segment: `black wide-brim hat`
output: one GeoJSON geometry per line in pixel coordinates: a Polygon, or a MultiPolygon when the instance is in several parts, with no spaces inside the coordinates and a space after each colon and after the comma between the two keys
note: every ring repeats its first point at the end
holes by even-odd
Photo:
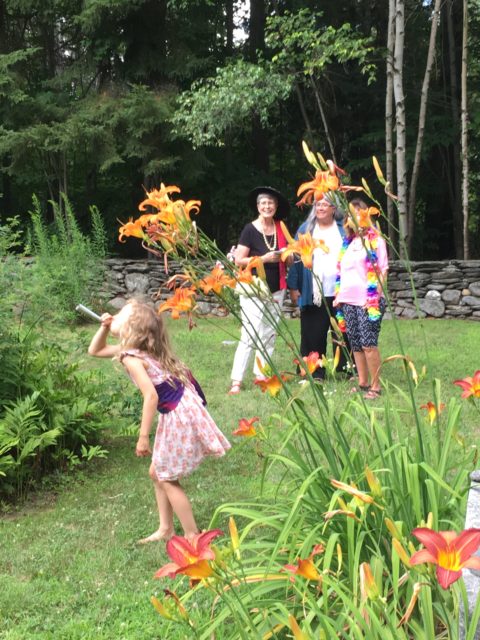
{"type": "Polygon", "coordinates": [[[257,204],[257,197],[261,194],[267,194],[272,196],[277,200],[278,206],[274,218],[278,220],[286,217],[290,210],[290,205],[287,199],[277,190],[268,186],[260,186],[252,190],[249,194],[247,200],[249,207],[256,213],[258,213],[257,204]]]}

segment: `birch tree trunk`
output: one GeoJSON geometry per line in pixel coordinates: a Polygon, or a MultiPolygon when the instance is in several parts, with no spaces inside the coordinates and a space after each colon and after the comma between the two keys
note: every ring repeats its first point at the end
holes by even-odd
{"type": "MultiPolygon", "coordinates": [[[[394,170],[393,157],[393,62],[395,39],[395,0],[389,0],[388,26],[387,47],[386,72],[386,90],[385,113],[385,134],[386,156],[386,178],[390,185],[391,191],[394,191],[394,178],[393,174],[394,170]]],[[[388,235],[393,246],[397,248],[397,234],[395,226],[395,209],[394,204],[390,198],[387,198],[387,209],[388,235]]]]}
{"type": "Polygon", "coordinates": [[[403,259],[407,257],[408,232],[407,189],[406,146],[406,132],[405,99],[403,85],[404,28],[405,24],[405,11],[404,0],[395,0],[395,39],[393,65],[393,82],[395,106],[396,136],[396,161],[399,231],[399,241],[400,255],[403,259]]]}
{"type": "Polygon", "coordinates": [[[422,154],[426,117],[430,79],[434,61],[435,60],[436,36],[440,20],[441,0],[435,0],[434,8],[432,13],[430,39],[429,44],[425,73],[422,86],[417,137],[414,160],[409,192],[408,217],[408,248],[409,254],[411,253],[415,219],[416,191],[422,154]]]}
{"type": "Polygon", "coordinates": [[[462,57],[461,80],[461,144],[462,166],[462,198],[463,220],[463,258],[468,261],[469,255],[468,220],[469,216],[468,201],[468,175],[469,171],[468,156],[468,126],[467,81],[468,27],[468,0],[463,0],[463,19],[462,42],[462,57]]]}
{"type": "Polygon", "coordinates": [[[452,115],[452,120],[454,131],[453,144],[453,170],[452,201],[453,232],[454,236],[455,256],[460,260],[463,256],[463,224],[461,190],[461,179],[462,169],[461,165],[460,126],[460,113],[455,46],[454,24],[453,15],[453,4],[454,0],[449,0],[445,8],[446,21],[448,41],[449,63],[450,101],[452,115]]]}

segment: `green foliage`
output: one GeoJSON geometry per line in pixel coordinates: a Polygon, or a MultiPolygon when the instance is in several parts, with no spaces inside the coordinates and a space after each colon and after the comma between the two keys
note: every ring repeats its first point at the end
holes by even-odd
{"type": "MultiPolygon", "coordinates": [[[[109,440],[110,457],[74,474],[55,476],[49,486],[55,490],[36,494],[34,502],[0,519],[0,607],[5,637],[31,639],[54,637],[63,640],[98,637],[104,640],[158,638],[172,640],[189,640],[195,636],[184,626],[174,625],[159,617],[150,602],[150,597],[164,598],[164,588],[175,588],[180,597],[187,591],[187,581],[154,580],[153,572],[167,560],[164,545],[136,546],[135,541],[153,531],[157,525],[154,497],[148,475],[148,460],[134,457],[135,436],[114,437],[109,440]]],[[[210,414],[234,445],[224,458],[207,460],[184,482],[201,530],[208,529],[212,513],[224,503],[214,523],[227,533],[218,545],[227,549],[230,563],[228,516],[241,510],[240,502],[251,503],[258,516],[260,501],[274,511],[275,500],[288,489],[287,478],[273,474],[264,484],[264,497],[259,497],[264,456],[276,450],[289,425],[268,418],[279,410],[276,402],[253,385],[250,372],[245,381],[245,391],[237,397],[227,397],[228,381],[235,345],[222,345],[225,339],[238,339],[239,325],[232,317],[219,320],[200,318],[194,331],[188,331],[184,322],[166,320],[176,351],[188,363],[206,392],[210,414]],[[240,418],[258,415],[269,430],[269,443],[230,437],[240,418]]],[[[419,404],[433,398],[429,378],[440,377],[443,403],[461,394],[450,382],[476,370],[480,357],[477,325],[467,320],[402,320],[398,327],[401,338],[415,358],[418,371],[427,364],[428,374],[416,390],[419,404]]],[[[245,517],[235,516],[240,531],[242,562],[254,561],[264,548],[264,562],[268,560],[267,530],[280,529],[287,518],[282,510],[248,531],[252,516],[244,503],[245,517]]],[[[334,573],[325,575],[323,606],[336,606],[336,592],[357,621],[361,603],[360,595],[353,602],[335,574],[338,564],[334,535],[327,552],[313,558],[320,570],[329,568],[334,573]]],[[[217,603],[212,610],[212,594],[200,586],[183,603],[198,626],[212,624],[222,613],[217,603]]],[[[139,394],[108,360],[87,359],[81,366],[104,371],[110,390],[119,389],[123,398],[137,402],[139,394]]],[[[272,593],[273,581],[265,581],[266,594],[259,604],[272,594],[280,604],[288,593],[298,601],[306,590],[306,607],[314,603],[314,588],[299,576],[293,584],[284,579],[277,593],[272,593]]],[[[460,421],[467,451],[477,440],[477,420],[472,403],[463,404],[460,421]]],[[[351,400],[348,383],[338,380],[325,383],[325,394],[339,413],[351,400]]],[[[391,388],[389,397],[405,417],[397,437],[406,443],[413,432],[404,398],[391,388]]],[[[385,356],[396,352],[399,343],[392,321],[385,321],[380,335],[381,349],[385,356]]],[[[384,367],[383,380],[408,388],[403,368],[399,362],[384,367]]],[[[95,327],[81,331],[64,331],[64,341],[85,350],[95,327]]],[[[381,562],[373,566],[383,597],[388,590],[389,571],[381,562]]],[[[291,370],[290,354],[278,345],[274,358],[281,370],[291,370]]],[[[404,630],[383,625],[383,640],[404,640],[404,630]]],[[[373,616],[376,634],[382,602],[368,601],[364,607],[373,616]]],[[[335,638],[340,622],[325,619],[326,639],[335,638]]],[[[409,639],[432,640],[417,621],[409,639]]],[[[421,587],[419,606],[430,617],[427,594],[431,587],[421,587]]],[[[116,431],[119,420],[111,411],[119,401],[114,397],[106,410],[116,431]]],[[[220,621],[215,634],[223,640],[233,629],[220,621]]],[[[281,565],[297,559],[294,550],[277,555],[281,565]]],[[[296,610],[298,623],[307,630],[311,622],[303,619],[304,608],[296,610]]],[[[321,524],[326,505],[316,504],[317,524],[321,524]]],[[[287,321],[293,335],[298,338],[299,320],[287,321]]],[[[285,626],[275,634],[283,640],[293,633],[285,626]]],[[[299,536],[297,555],[309,555],[308,541],[302,549],[299,536]]],[[[381,420],[383,403],[379,401],[371,409],[381,420]]],[[[275,624],[288,622],[287,611],[281,610],[275,624]]],[[[309,389],[302,396],[309,407],[314,403],[309,389]]],[[[133,407],[130,420],[139,417],[140,406],[133,407]]],[[[441,413],[440,430],[445,430],[446,414],[441,413]]],[[[408,571],[398,562],[399,578],[408,571]]],[[[454,609],[451,599],[446,610],[453,617],[454,609]]],[[[385,485],[387,472],[376,474],[385,485]]],[[[366,515],[364,522],[373,524],[373,516],[366,515]]],[[[360,398],[350,404],[357,412],[360,398]]],[[[460,509],[454,519],[464,517],[460,509]]],[[[454,452],[463,448],[454,444],[454,452]]]]}
{"type": "Polygon", "coordinates": [[[4,374],[0,382],[0,471],[3,476],[1,493],[11,499],[23,498],[32,483],[37,482],[44,474],[57,470],[64,470],[97,457],[104,457],[107,452],[97,445],[105,425],[105,412],[108,395],[102,376],[98,373],[81,371],[78,363],[71,363],[67,352],[58,344],[47,343],[39,336],[34,326],[25,331],[21,328],[16,332],[10,327],[1,335],[0,352],[4,374]]]}
{"type": "Polygon", "coordinates": [[[357,31],[348,23],[342,24],[339,28],[321,24],[322,14],[303,9],[295,13],[286,12],[281,16],[270,16],[267,21],[266,34],[266,41],[273,51],[272,62],[275,68],[286,73],[296,73],[305,76],[316,76],[319,80],[327,74],[334,62],[345,64],[352,61],[358,64],[362,74],[367,74],[369,84],[375,80],[376,66],[371,60],[374,52],[374,35],[366,37],[357,31]]]}
{"type": "Polygon", "coordinates": [[[35,257],[31,269],[32,273],[29,288],[33,295],[31,305],[30,313],[37,314],[41,313],[48,317],[57,317],[72,320],[75,316],[74,307],[80,302],[87,304],[97,304],[101,299],[101,290],[104,285],[105,272],[103,262],[106,256],[106,247],[105,232],[100,213],[96,207],[90,207],[92,229],[91,238],[80,230],[70,203],[67,197],[63,195],[61,204],[51,202],[55,221],[51,227],[47,226],[42,215],[39,201],[35,196],[33,202],[34,208],[31,212],[32,228],[31,249],[35,257]]]}
{"type": "Polygon", "coordinates": [[[183,92],[179,99],[180,107],[175,113],[172,120],[177,134],[188,137],[195,147],[205,145],[221,146],[225,141],[226,136],[250,129],[252,118],[257,116],[264,125],[268,124],[277,111],[279,102],[285,100],[291,89],[291,81],[275,72],[274,68],[267,62],[262,65],[249,63],[241,59],[218,69],[215,77],[200,81],[193,85],[191,91],[183,92]]]}

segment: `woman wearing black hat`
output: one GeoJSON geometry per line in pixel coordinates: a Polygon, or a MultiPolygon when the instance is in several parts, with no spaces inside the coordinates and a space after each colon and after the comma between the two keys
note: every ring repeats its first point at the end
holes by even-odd
{"type": "Polygon", "coordinates": [[[278,221],[289,212],[289,203],[281,193],[270,187],[258,187],[249,194],[248,203],[257,214],[257,218],[245,226],[241,233],[235,254],[235,262],[237,266],[246,267],[253,256],[260,256],[264,265],[269,292],[261,298],[256,295],[247,295],[246,287],[240,294],[240,300],[242,324],[241,338],[235,354],[231,377],[232,382],[229,394],[234,395],[240,392],[241,384],[251,356],[255,349],[254,372],[257,380],[264,378],[262,370],[265,360],[258,346],[270,357],[273,352],[276,335],[276,326],[279,320],[286,289],[286,266],[280,259],[281,249],[286,246],[286,240],[278,221]]]}

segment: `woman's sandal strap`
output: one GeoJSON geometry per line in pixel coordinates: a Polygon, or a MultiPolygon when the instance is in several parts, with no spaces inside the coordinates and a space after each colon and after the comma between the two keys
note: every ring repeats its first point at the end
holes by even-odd
{"type": "Polygon", "coordinates": [[[364,399],[370,400],[374,400],[380,397],[382,394],[381,390],[378,390],[370,389],[364,394],[364,399]]]}

